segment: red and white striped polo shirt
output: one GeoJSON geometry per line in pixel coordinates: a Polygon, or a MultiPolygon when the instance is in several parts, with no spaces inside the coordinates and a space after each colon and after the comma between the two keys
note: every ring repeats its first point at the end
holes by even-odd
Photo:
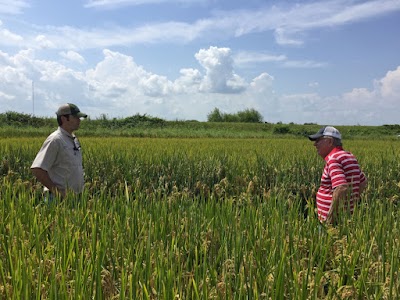
{"type": "Polygon", "coordinates": [[[318,218],[322,221],[326,220],[332,202],[333,190],[340,185],[348,184],[352,187],[351,196],[344,205],[344,207],[349,207],[351,214],[354,209],[354,204],[359,198],[359,185],[366,180],[364,173],[361,170],[357,160],[353,154],[342,149],[344,148],[338,146],[333,149],[325,158],[326,163],[322,174],[320,187],[319,187],[316,198],[318,214],[318,218]]]}

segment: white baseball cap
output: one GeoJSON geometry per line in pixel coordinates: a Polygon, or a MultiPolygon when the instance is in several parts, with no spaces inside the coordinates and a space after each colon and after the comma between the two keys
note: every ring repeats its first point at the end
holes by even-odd
{"type": "Polygon", "coordinates": [[[341,135],[339,131],[334,127],[330,126],[324,126],[315,134],[309,136],[310,141],[314,141],[324,136],[327,136],[339,139],[340,141],[341,139],[341,135]]]}

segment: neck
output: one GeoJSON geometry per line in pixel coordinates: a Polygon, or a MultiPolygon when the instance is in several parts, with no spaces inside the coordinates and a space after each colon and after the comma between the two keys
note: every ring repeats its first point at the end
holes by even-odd
{"type": "Polygon", "coordinates": [[[71,135],[73,135],[73,130],[71,130],[71,129],[66,127],[62,125],[59,127],[61,128],[67,132],[71,135]]]}

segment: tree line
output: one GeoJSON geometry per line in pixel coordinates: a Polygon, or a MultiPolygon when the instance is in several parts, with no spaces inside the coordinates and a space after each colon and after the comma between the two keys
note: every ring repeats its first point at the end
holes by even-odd
{"type": "Polygon", "coordinates": [[[263,122],[263,117],[257,110],[253,109],[246,109],[242,111],[240,111],[236,113],[222,113],[218,108],[214,108],[214,110],[210,112],[207,116],[207,121],[210,122],[234,122],[255,123],[259,123],[263,122]]]}
{"type": "MultiPolygon", "coordinates": [[[[145,114],[144,115],[138,114],[122,118],[109,118],[104,114],[96,119],[87,118],[90,124],[99,126],[116,128],[142,126],[164,126],[167,121],[163,119],[145,114]]],[[[55,117],[39,117],[28,114],[21,113],[10,111],[0,114],[0,126],[5,126],[24,127],[28,126],[35,127],[50,127],[57,126],[56,119],[55,117]]],[[[216,108],[207,115],[207,122],[233,122],[256,123],[261,123],[263,119],[262,115],[257,111],[253,109],[248,109],[231,114],[227,113],[223,113],[217,108],[216,108]]]]}

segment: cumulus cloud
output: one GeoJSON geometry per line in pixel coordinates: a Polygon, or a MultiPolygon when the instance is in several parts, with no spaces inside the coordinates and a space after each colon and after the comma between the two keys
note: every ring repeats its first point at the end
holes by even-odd
{"type": "Polygon", "coordinates": [[[103,50],[104,60],[98,63],[95,68],[87,71],[87,77],[92,90],[95,90],[98,96],[102,94],[109,95],[113,95],[114,97],[121,96],[124,94],[130,94],[133,96],[141,96],[139,95],[154,97],[167,94],[172,88],[172,83],[165,77],[147,71],[140,66],[136,64],[132,57],[116,52],[108,50],[103,50]]]}
{"type": "MultiPolygon", "coordinates": [[[[52,116],[60,103],[68,101],[74,102],[93,117],[105,114],[114,117],[122,117],[139,113],[152,115],[168,119],[195,119],[204,121],[207,115],[215,106],[226,112],[233,113],[246,108],[253,108],[259,111],[267,122],[293,122],[297,123],[314,122],[322,124],[360,124],[399,123],[398,112],[400,93],[400,67],[390,71],[382,78],[375,80],[370,88],[366,87],[354,89],[341,95],[322,97],[316,93],[280,95],[274,91],[275,77],[264,72],[247,82],[236,73],[233,66],[232,51],[228,48],[211,47],[207,49],[200,49],[195,55],[199,63],[199,69],[189,68],[182,68],[179,77],[173,81],[164,76],[153,73],[138,65],[131,56],[109,50],[104,50],[102,59],[92,68],[82,71],[66,67],[62,62],[38,59],[33,48],[10,55],[0,51],[0,106],[3,112],[9,110],[30,113],[32,106],[32,81],[35,85],[35,98],[36,114],[52,116]]],[[[74,53],[64,52],[67,57],[75,57],[74,53]]]]}
{"type": "Polygon", "coordinates": [[[30,98],[31,92],[31,82],[28,76],[32,73],[33,69],[29,63],[30,59],[29,56],[25,56],[26,52],[17,54],[15,56],[11,56],[4,52],[0,51],[0,106],[3,111],[26,111],[26,106],[27,102],[30,98]]]}
{"type": "MultiPolygon", "coordinates": [[[[202,49],[195,55],[204,71],[204,76],[200,70],[189,68],[180,69],[180,76],[175,81],[171,81],[167,77],[152,73],[135,63],[132,57],[108,50],[104,50],[104,60],[98,63],[95,68],[87,71],[86,76],[89,87],[88,92],[96,99],[96,103],[104,103],[112,101],[116,106],[125,105],[132,106],[140,111],[163,107],[163,115],[171,113],[178,118],[185,118],[185,116],[177,116],[177,112],[191,111],[184,108],[191,100],[194,104],[189,107],[194,111],[188,113],[189,117],[199,113],[195,105],[201,105],[198,96],[205,99],[207,93],[215,93],[226,94],[237,93],[246,86],[245,80],[233,72],[232,61],[230,49],[224,48],[211,47],[207,49],[202,49]],[[186,99],[181,102],[177,99],[186,99]]],[[[223,99],[225,97],[215,97],[223,99]]]]}
{"type": "Polygon", "coordinates": [[[257,92],[258,93],[262,93],[269,92],[272,86],[274,78],[270,75],[267,73],[263,73],[261,74],[255,78],[253,80],[250,85],[253,91],[257,92]]]}
{"type": "Polygon", "coordinates": [[[233,68],[233,60],[231,54],[231,50],[228,48],[220,48],[211,46],[209,49],[201,49],[195,56],[199,63],[206,70],[206,74],[200,89],[205,92],[238,93],[242,91],[246,88],[246,82],[241,77],[234,73],[233,68]]]}
{"type": "Polygon", "coordinates": [[[166,77],[153,74],[152,74],[146,78],[141,79],[140,81],[140,85],[145,95],[156,97],[161,96],[168,95],[172,89],[171,83],[166,77]]]}
{"type": "MultiPolygon", "coordinates": [[[[397,69],[393,71],[389,71],[384,78],[380,80],[378,84],[379,84],[382,96],[386,98],[397,99],[399,99],[400,93],[400,67],[397,67],[397,69]]],[[[398,104],[400,103],[395,103],[398,104]]]]}
{"type": "Polygon", "coordinates": [[[181,69],[180,72],[180,77],[174,81],[174,85],[173,85],[176,93],[197,93],[200,89],[203,77],[200,71],[196,69],[191,68],[187,68],[185,69],[181,69]]]}
{"type": "Polygon", "coordinates": [[[346,110],[346,114],[354,120],[346,120],[349,122],[357,120],[357,123],[363,124],[364,123],[373,124],[377,119],[386,124],[400,124],[400,119],[398,115],[398,108],[400,105],[400,90],[399,86],[400,82],[400,65],[396,70],[388,71],[385,77],[375,81],[373,89],[359,88],[354,89],[350,92],[343,95],[341,99],[341,103],[346,110]]]}
{"type": "MultiPolygon", "coordinates": [[[[374,81],[372,88],[355,88],[345,94],[328,97],[321,97],[317,94],[303,95],[292,95],[281,97],[280,105],[287,108],[290,115],[294,116],[293,109],[303,112],[297,116],[298,123],[311,122],[315,122],[321,124],[353,125],[358,124],[376,125],[389,124],[399,124],[398,109],[400,105],[400,91],[399,87],[400,81],[400,66],[396,70],[390,71],[382,78],[374,81]]],[[[289,117],[285,117],[283,121],[289,121],[289,117]]],[[[292,120],[296,120],[295,116],[292,120]]]]}

